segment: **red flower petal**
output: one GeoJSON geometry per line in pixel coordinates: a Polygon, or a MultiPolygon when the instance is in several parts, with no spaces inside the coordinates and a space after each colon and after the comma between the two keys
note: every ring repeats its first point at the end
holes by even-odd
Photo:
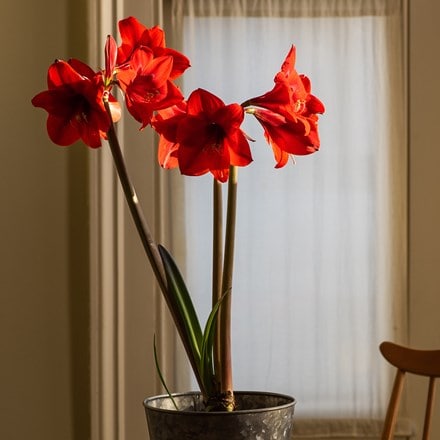
{"type": "Polygon", "coordinates": [[[149,47],[154,48],[164,48],[165,46],[165,34],[163,30],[158,26],[157,25],[145,31],[144,38],[146,37],[146,40],[144,44],[145,44],[149,47]]]}
{"type": "Polygon", "coordinates": [[[49,115],[47,121],[47,128],[48,134],[51,140],[56,144],[62,146],[68,146],[80,139],[80,135],[76,129],[71,125],[69,120],[51,115],[49,115]]]}
{"type": "Polygon", "coordinates": [[[48,70],[47,81],[49,89],[52,89],[61,86],[65,84],[69,84],[77,82],[83,79],[81,75],[68,63],[61,60],[57,60],[50,66],[48,70]]]}
{"type": "Polygon", "coordinates": [[[184,73],[184,71],[190,67],[190,61],[186,56],[179,52],[173,49],[169,48],[155,48],[154,51],[155,56],[159,57],[160,56],[171,56],[173,59],[173,67],[170,75],[170,79],[174,79],[178,77],[184,73]]]}
{"type": "Polygon", "coordinates": [[[118,52],[117,63],[120,64],[125,63],[131,56],[134,50],[141,45],[142,37],[146,29],[146,27],[139,22],[136,18],[132,17],[127,18],[119,21],[118,26],[122,41],[122,45],[118,48],[118,52]]]}
{"type": "Polygon", "coordinates": [[[168,140],[163,136],[161,136],[159,141],[158,154],[158,161],[161,166],[166,169],[176,168],[179,164],[178,161],[177,152],[179,148],[179,144],[172,142],[168,140]]]}
{"type": "Polygon", "coordinates": [[[93,79],[97,74],[92,68],[83,62],[77,59],[73,58],[69,59],[68,64],[78,73],[84,77],[89,79],[93,79]]]}
{"type": "Polygon", "coordinates": [[[192,92],[188,99],[188,114],[196,115],[203,112],[208,115],[212,115],[214,113],[220,108],[225,106],[224,102],[219,98],[211,93],[203,89],[197,89],[192,92]]]}
{"type": "Polygon", "coordinates": [[[227,137],[224,142],[225,146],[229,149],[230,163],[231,165],[244,167],[248,165],[253,161],[250,148],[246,136],[242,132],[237,130],[227,137]]]}

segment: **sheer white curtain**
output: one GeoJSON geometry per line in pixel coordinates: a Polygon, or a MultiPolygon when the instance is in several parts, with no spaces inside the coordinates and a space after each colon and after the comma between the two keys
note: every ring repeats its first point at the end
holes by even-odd
{"type": "MultiPolygon", "coordinates": [[[[244,129],[256,141],[252,146],[254,163],[239,172],[238,219],[233,301],[234,380],[236,389],[260,389],[290,393],[298,399],[297,413],[304,416],[373,417],[383,411],[388,379],[377,349],[382,339],[400,339],[404,334],[406,211],[406,151],[403,5],[399,0],[345,1],[217,1],[173,0],[172,5],[173,28],[183,39],[183,51],[190,57],[193,68],[186,71],[183,85],[186,95],[195,88],[203,87],[218,95],[227,103],[242,101],[271,90],[274,77],[292,43],[297,47],[297,70],[312,78],[312,92],[326,104],[326,114],[320,118],[321,151],[311,156],[300,158],[280,170],[275,170],[271,151],[264,141],[260,127],[250,117],[244,129]]],[[[197,306],[206,317],[210,306],[211,176],[184,178],[183,199],[176,210],[184,207],[185,244],[178,256],[186,266],[186,279],[197,306]]],[[[174,232],[176,236],[182,233],[181,223],[174,232]]]]}

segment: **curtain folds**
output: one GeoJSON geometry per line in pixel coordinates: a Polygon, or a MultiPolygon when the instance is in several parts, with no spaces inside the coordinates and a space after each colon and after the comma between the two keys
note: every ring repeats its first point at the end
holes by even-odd
{"type": "MultiPolygon", "coordinates": [[[[250,119],[244,129],[256,142],[251,146],[255,162],[239,172],[238,216],[233,298],[234,381],[236,389],[260,389],[289,393],[298,398],[298,415],[326,417],[374,417],[380,415],[386,403],[388,376],[376,348],[383,339],[401,339],[405,336],[407,155],[406,147],[404,9],[402,0],[318,0],[253,0],[243,1],[172,0],[170,19],[172,38],[189,57],[193,68],[185,72],[183,86],[186,96],[195,88],[202,87],[218,95],[227,103],[242,101],[271,90],[274,77],[292,44],[297,47],[297,70],[312,79],[312,92],[326,104],[326,113],[320,120],[321,151],[308,157],[300,157],[280,170],[275,170],[273,157],[263,138],[260,127],[250,119]]],[[[186,268],[186,279],[197,306],[207,317],[210,301],[211,177],[183,178],[171,179],[171,210],[179,221],[172,232],[174,252],[186,268]]]]}
{"type": "Polygon", "coordinates": [[[381,16],[392,15],[402,10],[402,0],[306,0],[212,0],[208,1],[202,0],[172,0],[172,10],[171,15],[176,18],[180,18],[184,16],[210,17],[217,16],[224,16],[271,17],[342,17],[365,16],[381,16]]]}

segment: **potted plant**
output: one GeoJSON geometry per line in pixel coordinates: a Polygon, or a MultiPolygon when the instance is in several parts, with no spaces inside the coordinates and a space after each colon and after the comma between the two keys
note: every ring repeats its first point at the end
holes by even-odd
{"type": "Polygon", "coordinates": [[[240,393],[234,391],[232,381],[230,324],[238,168],[252,163],[251,140],[240,127],[246,115],[256,116],[264,131],[265,139],[273,151],[277,168],[284,167],[291,155],[306,155],[318,151],[320,144],[317,127],[318,115],[324,112],[324,106],[311,92],[310,80],[295,71],[295,47],[291,47],[279,71],[275,76],[273,88],[263,95],[249,99],[242,103],[225,104],[220,98],[206,90],[196,89],[186,100],[174,82],[191,65],[186,56],[166,46],[164,32],[159,27],[147,28],[131,16],[118,22],[121,39],[119,47],[112,36],[108,36],[105,46],[105,68],[96,72],[80,60],[56,60],[48,69],[48,89],[37,94],[31,103],[48,111],[47,129],[50,139],[57,145],[68,146],[81,139],[90,148],[102,147],[102,138],[108,142],[126,199],[141,240],[161,290],[170,310],[201,392],[182,395],[167,395],[145,400],[151,438],[198,438],[200,432],[204,432],[203,438],[249,438],[250,434],[266,438],[288,438],[295,401],[292,397],[267,393],[240,393]],[[114,125],[121,118],[121,107],[114,93],[115,89],[122,91],[128,112],[144,127],[150,126],[159,134],[158,163],[165,169],[179,168],[182,175],[199,176],[210,172],[213,176],[214,208],[212,283],[212,310],[203,329],[200,323],[189,293],[179,269],[167,249],[155,242],[140,206],[124,160],[114,125]],[[221,197],[222,185],[228,185],[225,234],[222,226],[223,210],[221,197]],[[176,423],[168,418],[183,414],[182,433],[173,432],[176,423]],[[197,412],[203,413],[201,426],[197,427],[192,416],[197,412]],[[218,421],[220,415],[227,416],[228,423],[218,421]],[[274,433],[267,431],[270,424],[274,425],[274,433]]]}

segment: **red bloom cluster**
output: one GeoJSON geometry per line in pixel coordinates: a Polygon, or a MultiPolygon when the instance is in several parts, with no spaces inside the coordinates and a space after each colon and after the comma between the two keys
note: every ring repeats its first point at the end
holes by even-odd
{"type": "Polygon", "coordinates": [[[87,145],[93,148],[101,146],[101,138],[105,138],[110,125],[110,119],[104,107],[104,99],[109,100],[113,122],[120,118],[119,105],[110,93],[113,85],[118,85],[125,94],[127,108],[134,118],[145,126],[150,123],[154,111],[166,108],[183,100],[183,96],[171,80],[179,76],[189,65],[189,60],[183,55],[171,49],[166,48],[163,31],[157,27],[148,29],[132,17],[119,21],[119,26],[122,42],[119,49],[112,37],[108,37],[105,50],[105,70],[95,72],[87,65],[77,60],[57,61],[50,66],[48,72],[48,90],[41,92],[32,99],[32,105],[45,109],[49,113],[47,127],[49,136],[54,143],[64,146],[70,145],[80,139],[87,145]]]}
{"type": "Polygon", "coordinates": [[[281,67],[281,71],[277,73],[274,79],[275,85],[272,90],[261,96],[246,101],[243,105],[246,111],[254,115],[264,128],[265,136],[273,150],[278,169],[286,164],[289,154],[304,155],[312,153],[318,150],[320,145],[317,126],[318,118],[317,114],[324,113],[325,109],[321,101],[310,93],[311,89],[311,82],[306,76],[298,74],[295,69],[296,52],[295,47],[292,46],[281,67]]]}
{"type": "Polygon", "coordinates": [[[123,43],[118,49],[116,71],[118,83],[125,94],[127,108],[131,114],[137,121],[142,123],[142,128],[149,124],[155,111],[167,108],[183,100],[183,96],[177,87],[172,81],[183,73],[190,65],[189,60],[182,54],[165,46],[165,38],[163,30],[156,26],[148,29],[132,17],[119,21],[119,29],[123,43]]]}
{"type": "Polygon", "coordinates": [[[275,85],[272,90],[261,96],[250,99],[241,105],[235,103],[227,105],[219,98],[205,90],[196,89],[185,102],[181,90],[172,82],[190,66],[189,60],[182,54],[166,47],[164,32],[158,26],[148,29],[131,16],[119,22],[121,42],[119,48],[112,36],[108,36],[105,48],[105,69],[96,72],[79,60],[57,61],[50,66],[48,72],[48,89],[35,96],[32,101],[33,105],[45,109],[48,113],[47,128],[51,140],[58,145],[70,145],[80,139],[87,145],[94,148],[101,146],[101,139],[106,138],[111,122],[103,101],[109,102],[113,123],[120,118],[120,105],[111,94],[113,86],[118,86],[124,94],[127,111],[144,127],[150,124],[160,135],[158,155],[160,164],[165,168],[179,167],[182,174],[196,176],[211,172],[216,179],[222,182],[227,181],[230,166],[246,166],[253,160],[247,137],[240,128],[246,113],[253,114],[263,126],[266,139],[273,149],[277,168],[285,165],[290,154],[297,155],[310,154],[319,149],[319,139],[317,127],[318,114],[325,112],[322,102],[310,93],[311,87],[309,79],[295,71],[295,48],[292,47],[275,79],[275,85]]]}

